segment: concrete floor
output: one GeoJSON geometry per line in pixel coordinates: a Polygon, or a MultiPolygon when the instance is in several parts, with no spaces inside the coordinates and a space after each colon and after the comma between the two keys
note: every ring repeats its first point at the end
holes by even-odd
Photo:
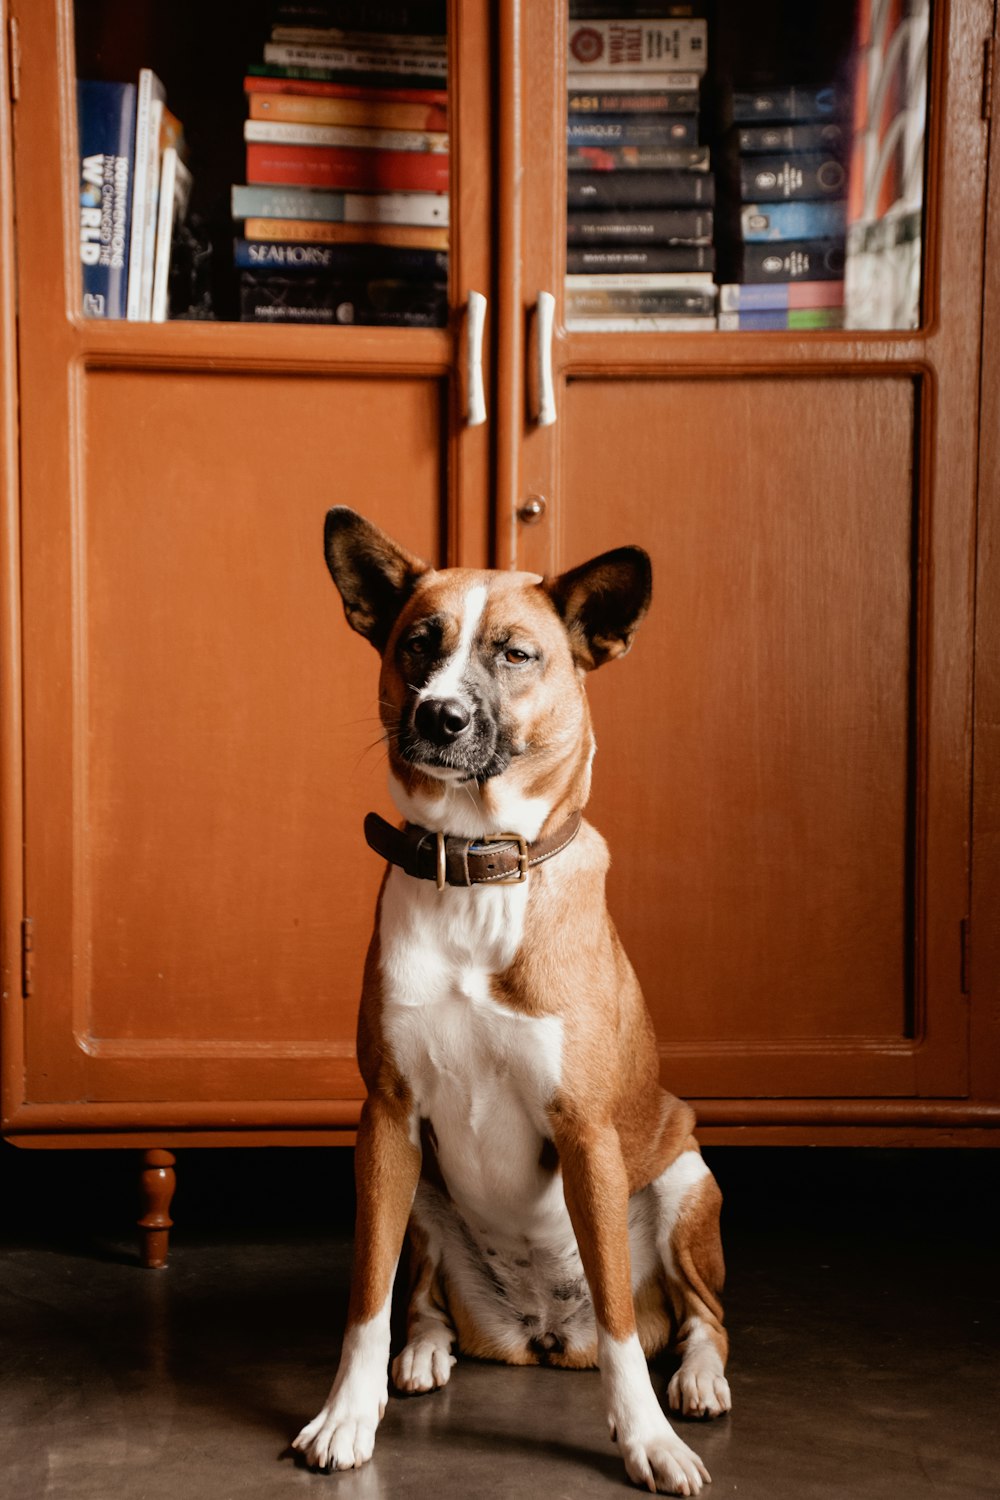
{"type": "MultiPolygon", "coordinates": [[[[121,1210],[135,1164],[125,1153],[17,1153],[6,1147],[0,1157],[0,1492],[5,1500],[379,1500],[515,1497],[563,1500],[628,1494],[623,1468],[605,1433],[597,1374],[513,1369],[461,1361],[444,1393],[390,1402],[372,1463],[360,1471],[325,1477],[300,1468],[286,1443],[322,1402],[334,1368],[346,1298],[351,1200],[346,1154],[323,1152],[191,1152],[180,1156],[171,1266],[160,1274],[138,1268],[121,1210]]],[[[707,1154],[724,1190],[734,1413],[716,1424],[678,1424],[714,1475],[707,1495],[756,1500],[995,1500],[1000,1494],[998,1259],[993,1225],[999,1180],[994,1152],[715,1151],[707,1154]]],[[[655,1375],[662,1392],[670,1364],[655,1375]]]]}

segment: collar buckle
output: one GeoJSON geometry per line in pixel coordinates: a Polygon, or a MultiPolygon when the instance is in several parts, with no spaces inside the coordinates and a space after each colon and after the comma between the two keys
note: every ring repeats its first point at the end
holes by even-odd
{"type": "Polygon", "coordinates": [[[500,833],[489,835],[481,835],[475,842],[480,845],[502,843],[515,843],[518,849],[518,867],[516,872],[507,877],[490,881],[494,885],[518,885],[526,882],[528,875],[528,845],[525,837],[515,833],[500,833]]]}

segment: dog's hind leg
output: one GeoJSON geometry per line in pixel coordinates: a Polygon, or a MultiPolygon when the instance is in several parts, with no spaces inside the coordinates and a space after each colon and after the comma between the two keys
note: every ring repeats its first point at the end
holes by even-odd
{"type": "Polygon", "coordinates": [[[682,1361],[667,1390],[670,1409],[692,1417],[715,1417],[731,1410],[730,1389],[724,1373],[729,1348],[720,1299],[724,1281],[724,1264],[719,1229],[721,1194],[692,1137],[687,1147],[650,1187],[658,1206],[656,1239],[674,1320],[676,1350],[682,1361]]]}
{"type": "Polygon", "coordinates": [[[447,1383],[456,1360],[450,1350],[457,1336],[445,1306],[440,1274],[440,1259],[434,1248],[435,1236],[421,1225],[415,1212],[410,1221],[408,1233],[410,1258],[410,1289],[407,1316],[407,1343],[392,1364],[392,1378],[397,1391],[410,1394],[425,1393],[441,1388],[447,1383]]]}

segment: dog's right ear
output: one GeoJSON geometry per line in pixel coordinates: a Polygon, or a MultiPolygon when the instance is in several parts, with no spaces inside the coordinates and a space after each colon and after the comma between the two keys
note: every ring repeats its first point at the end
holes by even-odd
{"type": "Polygon", "coordinates": [[[338,506],[328,512],[325,519],[324,546],[327,565],[343,600],[346,617],[351,627],[370,641],[380,653],[384,650],[394,624],[420,576],[429,570],[428,565],[408,553],[370,522],[349,508],[338,506]]]}

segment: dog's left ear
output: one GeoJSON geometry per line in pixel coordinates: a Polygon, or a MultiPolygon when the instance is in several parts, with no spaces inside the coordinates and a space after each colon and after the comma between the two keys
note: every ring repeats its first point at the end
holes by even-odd
{"type": "Polygon", "coordinates": [[[324,532],[324,550],[328,567],[342,598],[348,623],[371,642],[380,653],[384,651],[394,624],[420,576],[429,571],[428,565],[405,550],[368,520],[346,507],[338,506],[326,513],[324,532]]]}
{"type": "Polygon", "coordinates": [[[628,546],[609,551],[555,578],[545,580],[544,586],[564,622],[577,663],[587,671],[626,653],[651,601],[651,564],[648,554],[639,547],[628,546]]]}

